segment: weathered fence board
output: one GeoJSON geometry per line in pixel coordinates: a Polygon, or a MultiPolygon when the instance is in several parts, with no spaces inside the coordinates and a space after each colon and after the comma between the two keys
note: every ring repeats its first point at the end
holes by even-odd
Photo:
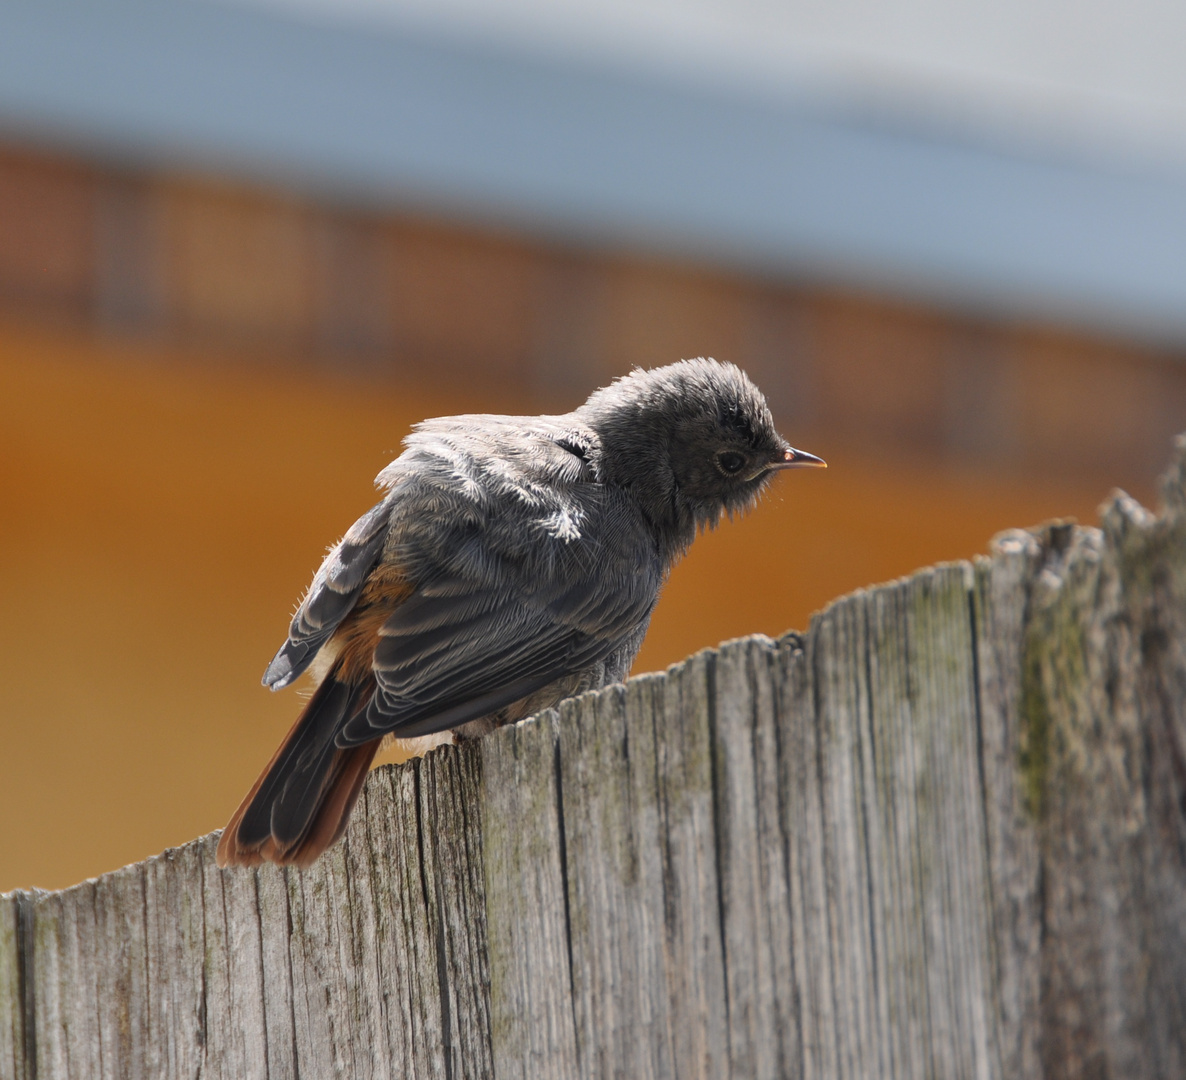
{"type": "Polygon", "coordinates": [[[228,1077],[628,1077],[965,1078],[1186,1076],[1186,500],[1181,459],[1167,482],[1167,511],[1155,517],[1121,496],[1105,507],[1102,531],[1063,525],[999,536],[990,559],[941,567],[837,601],[802,635],[734,642],[472,743],[373,774],[345,840],[310,870],[217,870],[213,836],[59,893],[22,892],[0,897],[0,1078],[228,1077]]]}

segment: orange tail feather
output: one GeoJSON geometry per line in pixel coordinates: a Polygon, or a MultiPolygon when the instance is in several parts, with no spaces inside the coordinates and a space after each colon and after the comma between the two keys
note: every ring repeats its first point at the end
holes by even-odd
{"type": "Polygon", "coordinates": [[[335,669],[322,682],[222,832],[217,849],[218,866],[257,866],[264,862],[308,867],[343,834],[381,740],[313,755],[314,766],[305,761],[310,749],[331,739],[344,717],[371,698],[372,681],[350,686],[337,681],[335,669]],[[278,837],[274,825],[261,836],[259,827],[253,827],[254,837],[241,837],[241,828],[249,812],[255,821],[269,819],[276,804],[285,796],[289,781],[316,789],[307,819],[296,836],[286,840],[278,837]]]}

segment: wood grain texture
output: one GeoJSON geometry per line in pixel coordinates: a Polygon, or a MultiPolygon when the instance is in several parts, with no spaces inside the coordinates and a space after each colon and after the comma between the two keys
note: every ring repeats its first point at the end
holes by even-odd
{"type": "Polygon", "coordinates": [[[713,799],[710,701],[714,655],[705,652],[659,676],[645,677],[589,698],[563,704],[560,713],[560,769],[572,939],[573,997],[580,1065],[579,1076],[715,1077],[728,1075],[727,1014],[713,799]]]}
{"type": "Polygon", "coordinates": [[[975,570],[973,617],[979,690],[979,719],[988,859],[991,915],[993,922],[993,998],[1002,1076],[1036,1080],[1043,1074],[1039,1058],[1040,1008],[1041,872],[1035,816],[1028,811],[1020,765],[1022,755],[1021,676],[1024,654],[1023,639],[1031,585],[1041,559],[1041,543],[1028,532],[1014,530],[996,537],[992,558],[979,560],[975,570]]]}
{"type": "Polygon", "coordinates": [[[574,1076],[578,1055],[572,1001],[563,822],[558,812],[560,795],[557,762],[557,716],[549,710],[532,723],[516,725],[482,741],[483,789],[479,800],[483,829],[484,880],[489,947],[491,1036],[495,1075],[503,1077],[574,1076]]]}
{"type": "Polygon", "coordinates": [[[22,946],[24,911],[28,905],[27,894],[9,894],[0,897],[0,1076],[24,1080],[28,1072],[26,1064],[25,1001],[25,976],[22,962],[27,952],[22,946]]]}
{"type": "Polygon", "coordinates": [[[1186,443],[1157,516],[1119,494],[1105,507],[1101,531],[1061,524],[1000,535],[989,558],[934,568],[842,599],[815,618],[808,634],[738,640],[473,742],[372,774],[345,840],[309,870],[218,870],[213,836],[61,892],[0,896],[0,1078],[171,1077],[556,1078],[1175,1077],[1186,1072],[1186,443]]]}

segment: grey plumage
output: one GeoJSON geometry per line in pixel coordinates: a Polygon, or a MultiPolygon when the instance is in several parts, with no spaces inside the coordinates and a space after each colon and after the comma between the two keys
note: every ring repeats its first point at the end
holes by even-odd
{"type": "Polygon", "coordinates": [[[777,434],[764,398],[743,373],[733,366],[699,358],[622,377],[567,415],[527,417],[465,415],[424,421],[406,440],[406,450],[377,477],[385,498],[355,523],[324,561],[263,679],[274,690],[290,684],[325,646],[340,650],[329,678],[351,685],[349,693],[323,685],[266,774],[227,828],[237,835],[219,849],[227,861],[309,861],[307,838],[336,756],[391,735],[407,738],[453,728],[483,718],[506,723],[577,692],[622,679],[638,651],[664,579],[701,528],[714,526],[722,515],[749,508],[775,469],[821,461],[793,449],[777,434]],[[343,656],[348,648],[367,650],[363,672],[350,679],[343,656]],[[374,610],[383,616],[376,633],[357,643],[357,630],[374,610]]]}

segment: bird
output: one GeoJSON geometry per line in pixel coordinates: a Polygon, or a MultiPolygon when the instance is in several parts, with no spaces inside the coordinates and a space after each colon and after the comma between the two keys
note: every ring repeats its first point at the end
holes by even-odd
{"type": "Polygon", "coordinates": [[[354,523],[327,554],[291,621],[287,638],[265,671],[263,685],[279,691],[312,667],[318,682],[289,732],[221,834],[216,855],[219,866],[255,866],[264,862],[307,867],[341,837],[375,755],[384,741],[474,737],[557,704],[565,698],[624,679],[640,646],[667,574],[701,531],[751,508],[776,472],[826,463],[780,437],[765,398],[745,373],[733,364],[699,357],[624,375],[592,393],[583,405],[564,415],[518,416],[471,414],[426,420],[414,427],[401,452],[375,479],[384,497],[354,523]]]}

